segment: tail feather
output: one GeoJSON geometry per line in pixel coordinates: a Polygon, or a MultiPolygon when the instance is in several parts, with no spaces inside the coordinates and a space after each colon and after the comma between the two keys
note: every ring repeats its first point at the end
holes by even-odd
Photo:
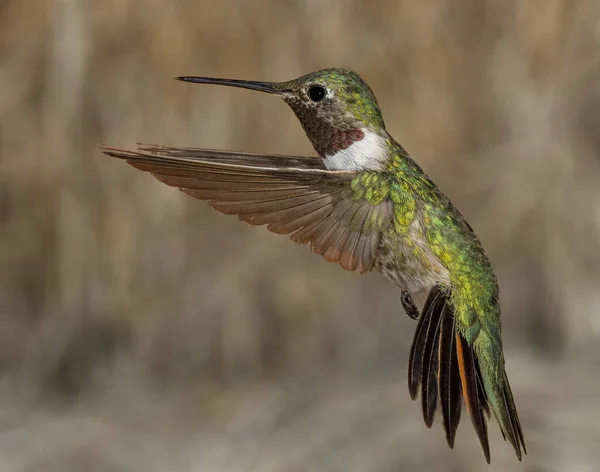
{"type": "Polygon", "coordinates": [[[476,369],[477,385],[479,400],[483,407],[487,415],[488,419],[491,417],[491,413],[489,405],[489,401],[483,385],[482,376],[478,361],[476,364],[476,369]]]}
{"type": "Polygon", "coordinates": [[[424,357],[427,339],[432,336],[432,331],[431,327],[435,324],[433,318],[435,313],[436,318],[440,316],[443,303],[443,297],[440,287],[434,286],[430,292],[423,308],[422,313],[418,321],[413,343],[410,350],[409,359],[408,377],[409,391],[411,397],[414,401],[418,395],[418,390],[421,383],[424,357]]]}
{"type": "Polygon", "coordinates": [[[504,383],[505,387],[503,391],[503,399],[504,409],[508,421],[504,418],[503,422],[507,425],[501,429],[505,440],[508,440],[517,453],[519,460],[521,460],[521,448],[524,454],[527,454],[526,446],[524,441],[524,437],[513,396],[507,377],[506,372],[504,372],[504,383]],[[507,428],[508,424],[511,428],[507,428]]]}
{"type": "Polygon", "coordinates": [[[485,408],[482,405],[477,380],[477,372],[478,366],[474,351],[467,343],[465,339],[457,332],[456,336],[458,361],[462,386],[463,396],[465,400],[466,406],[476,433],[479,439],[487,462],[490,463],[490,451],[486,419],[484,415],[485,408]]]}
{"type": "Polygon", "coordinates": [[[423,364],[422,393],[421,395],[423,416],[425,423],[428,428],[432,426],[436,409],[438,402],[438,385],[437,376],[439,360],[438,357],[438,350],[440,335],[440,328],[443,310],[443,304],[439,303],[432,306],[432,314],[430,326],[427,332],[427,337],[423,357],[423,364]],[[438,305],[442,305],[442,309],[436,309],[438,305]]]}
{"type": "Polygon", "coordinates": [[[461,396],[463,397],[473,426],[481,444],[486,461],[490,464],[490,448],[487,427],[487,421],[493,411],[505,439],[512,445],[519,460],[526,451],[523,434],[510,386],[505,371],[502,381],[494,383],[485,374],[490,370],[482,371],[479,359],[474,349],[460,333],[449,296],[442,287],[436,286],[432,288],[419,318],[409,358],[408,381],[411,398],[416,399],[421,385],[422,406],[425,424],[431,428],[438,403],[440,403],[447,442],[452,449],[461,414],[461,396]]]}
{"type": "Polygon", "coordinates": [[[456,321],[454,316],[449,316],[448,312],[451,308],[445,305],[442,323],[439,350],[439,376],[440,394],[445,432],[447,441],[450,448],[454,448],[454,440],[460,419],[461,411],[461,381],[458,362],[458,354],[456,344],[457,341],[455,336],[456,328],[456,321]]]}

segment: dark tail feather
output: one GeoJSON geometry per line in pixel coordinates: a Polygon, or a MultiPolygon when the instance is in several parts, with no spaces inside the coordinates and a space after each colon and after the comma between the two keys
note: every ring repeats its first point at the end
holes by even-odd
{"type": "Polygon", "coordinates": [[[527,455],[527,450],[525,445],[523,433],[510,386],[506,373],[504,371],[504,388],[502,397],[504,416],[508,416],[501,421],[507,426],[501,429],[504,439],[509,441],[515,450],[518,458],[521,462],[522,456],[522,452],[527,455]]]}
{"type": "Polygon", "coordinates": [[[458,362],[463,394],[468,412],[474,428],[482,446],[485,457],[488,464],[490,463],[490,452],[486,420],[484,415],[484,411],[489,411],[486,404],[481,403],[483,399],[481,393],[482,389],[478,385],[478,372],[479,368],[475,354],[472,348],[460,334],[456,332],[456,342],[458,362]]]}
{"type": "Polygon", "coordinates": [[[487,462],[490,463],[490,449],[487,428],[487,422],[493,410],[505,439],[511,443],[519,460],[527,453],[521,427],[508,380],[505,372],[503,381],[496,389],[492,384],[488,385],[490,396],[486,390],[485,378],[482,373],[476,353],[459,332],[449,296],[441,287],[435,285],[430,292],[419,318],[409,358],[408,381],[411,398],[416,399],[420,385],[421,389],[423,415],[426,426],[431,428],[439,399],[441,404],[444,427],[448,444],[452,449],[461,414],[461,396],[463,397],[472,423],[480,442],[487,462]],[[489,401],[492,394],[494,402],[489,401]]]}
{"type": "Polygon", "coordinates": [[[461,409],[461,381],[458,362],[455,331],[455,318],[449,305],[445,305],[442,320],[439,347],[439,385],[441,405],[445,432],[447,441],[450,447],[453,448],[455,436],[460,419],[461,409]]]}
{"type": "Polygon", "coordinates": [[[414,339],[411,348],[409,356],[408,379],[409,391],[410,395],[413,400],[417,398],[419,386],[421,384],[424,355],[427,342],[426,341],[432,334],[431,329],[434,312],[438,318],[443,304],[442,302],[444,297],[439,286],[434,286],[430,292],[424,306],[416,328],[414,339]]]}
{"type": "MultiPolygon", "coordinates": [[[[423,418],[428,428],[432,426],[436,409],[438,402],[438,372],[439,360],[438,356],[440,335],[440,328],[442,321],[442,317],[445,310],[445,305],[442,301],[432,304],[431,310],[432,312],[431,319],[425,342],[425,346],[423,356],[423,363],[421,393],[423,418]]],[[[440,301],[443,297],[438,298],[440,301]]]]}

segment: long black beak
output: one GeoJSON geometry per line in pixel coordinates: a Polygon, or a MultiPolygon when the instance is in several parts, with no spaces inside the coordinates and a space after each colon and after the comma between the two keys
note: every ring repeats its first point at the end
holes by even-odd
{"type": "Polygon", "coordinates": [[[240,80],[206,77],[186,76],[184,77],[176,77],[176,80],[187,82],[206,84],[210,84],[242,88],[274,94],[279,94],[287,92],[280,84],[267,82],[240,80]]]}

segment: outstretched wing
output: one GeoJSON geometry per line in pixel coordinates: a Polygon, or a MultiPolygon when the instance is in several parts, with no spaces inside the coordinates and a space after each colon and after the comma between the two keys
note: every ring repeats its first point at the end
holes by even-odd
{"type": "Polygon", "coordinates": [[[101,146],[101,150],[106,154],[124,160],[135,168],[149,172],[165,184],[176,187],[196,198],[208,201],[210,206],[225,214],[237,214],[239,219],[253,225],[266,225],[271,232],[290,235],[293,242],[309,244],[313,252],[321,255],[330,262],[337,262],[345,269],[362,273],[372,270],[377,256],[382,232],[390,225],[392,214],[391,203],[387,197],[374,201],[365,199],[359,189],[361,173],[344,171],[327,171],[319,158],[257,154],[193,148],[177,148],[141,144],[136,152],[101,146]]]}

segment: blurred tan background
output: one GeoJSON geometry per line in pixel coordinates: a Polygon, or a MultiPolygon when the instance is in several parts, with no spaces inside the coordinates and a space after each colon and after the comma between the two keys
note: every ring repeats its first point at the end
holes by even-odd
{"type": "Polygon", "coordinates": [[[79,0],[1,0],[0,17],[0,471],[240,471],[600,471],[600,244],[600,4],[595,0],[365,0],[327,1],[79,0]],[[276,98],[248,91],[177,83],[171,77],[190,74],[282,81],[323,67],[354,68],[370,83],[380,102],[388,128],[453,200],[479,234],[498,272],[501,286],[506,359],[530,454],[520,465],[491,421],[492,465],[488,467],[465,414],[453,452],[447,447],[439,420],[430,431],[422,423],[420,404],[409,399],[406,383],[406,359],[415,324],[402,312],[399,291],[377,274],[351,275],[281,237],[237,222],[127,166],[98,153],[95,142],[131,147],[135,141],[282,153],[314,153],[290,110],[276,98]]]}

